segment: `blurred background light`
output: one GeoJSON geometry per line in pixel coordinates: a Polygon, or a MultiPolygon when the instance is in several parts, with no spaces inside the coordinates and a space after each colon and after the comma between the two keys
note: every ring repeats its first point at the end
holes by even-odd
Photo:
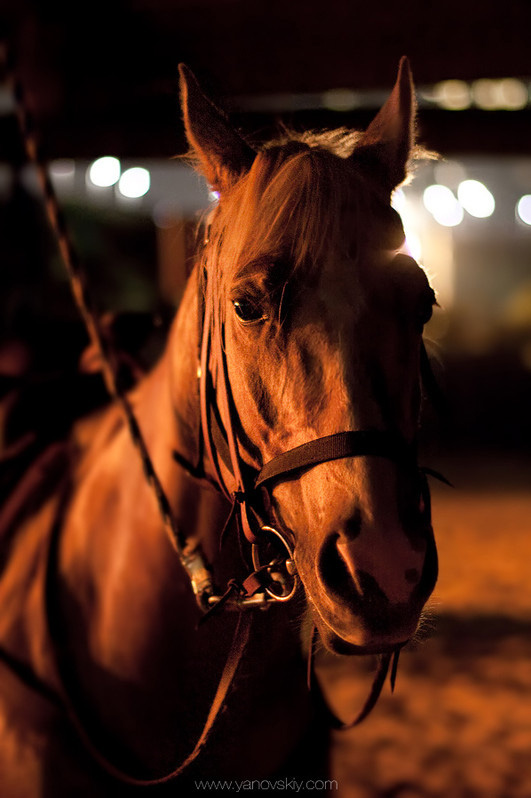
{"type": "Polygon", "coordinates": [[[150,178],[150,172],[146,169],[142,167],[133,167],[124,171],[118,182],[118,189],[123,196],[129,198],[139,198],[145,195],[149,190],[151,181],[150,178]]]}
{"type": "Polygon", "coordinates": [[[529,102],[529,92],[527,87],[524,82],[516,78],[494,79],[480,79],[473,82],[472,87],[472,94],[474,102],[478,107],[484,110],[520,110],[526,107],[529,102]]]}
{"type": "Polygon", "coordinates": [[[433,215],[440,206],[446,204],[451,204],[455,199],[455,198],[452,192],[447,186],[439,184],[433,184],[426,188],[423,193],[423,201],[427,210],[433,215]]]}
{"type": "Polygon", "coordinates": [[[462,206],[453,193],[448,187],[440,184],[429,185],[424,191],[423,196],[423,201],[426,208],[438,223],[446,227],[453,227],[458,225],[462,222],[464,214],[462,206]]]}
{"type": "Polygon", "coordinates": [[[63,199],[67,196],[71,196],[75,193],[76,175],[76,169],[75,160],[68,158],[58,159],[51,162],[48,167],[49,176],[60,198],[63,199]]]}
{"type": "Polygon", "coordinates": [[[467,178],[466,170],[461,162],[454,160],[441,160],[434,165],[433,172],[436,182],[449,187],[452,189],[457,189],[458,185],[467,178]]]}
{"type": "Polygon", "coordinates": [[[90,166],[88,170],[88,178],[93,185],[100,187],[109,187],[115,184],[120,179],[121,166],[118,158],[111,156],[104,156],[94,161],[90,166]]]}
{"type": "Polygon", "coordinates": [[[500,81],[500,99],[502,103],[502,107],[508,110],[520,110],[526,107],[529,101],[529,92],[527,87],[523,81],[513,78],[507,78],[500,81]]]}
{"type": "Polygon", "coordinates": [[[475,104],[484,110],[494,110],[499,108],[501,103],[501,98],[499,82],[491,79],[480,79],[473,82],[472,87],[472,93],[475,104]]]}
{"type": "Polygon", "coordinates": [[[407,197],[403,189],[398,187],[393,194],[391,204],[401,217],[405,236],[405,241],[401,249],[419,262],[422,258],[422,243],[418,231],[420,221],[414,207],[407,197]]]}
{"type": "Polygon", "coordinates": [[[74,178],[75,174],[75,161],[72,159],[55,159],[49,166],[49,171],[50,175],[53,180],[70,180],[74,178]]]}
{"type": "Polygon", "coordinates": [[[179,206],[167,199],[160,199],[154,206],[152,210],[152,218],[156,227],[163,230],[170,229],[174,226],[175,220],[180,218],[179,206]]]}
{"type": "Polygon", "coordinates": [[[479,181],[470,179],[461,182],[458,187],[457,193],[459,201],[466,211],[473,216],[477,218],[487,218],[493,214],[495,207],[495,200],[493,196],[486,186],[479,181]]]}
{"type": "Polygon", "coordinates": [[[531,225],[531,195],[528,194],[521,197],[517,204],[517,214],[521,221],[528,225],[531,225]]]}
{"type": "Polygon", "coordinates": [[[401,215],[405,211],[407,203],[406,197],[404,192],[402,188],[397,188],[393,193],[391,202],[391,206],[401,215]]]}
{"type": "Polygon", "coordinates": [[[414,260],[418,261],[422,261],[422,243],[420,237],[416,233],[411,230],[406,230],[405,250],[414,260]]]}
{"type": "Polygon", "coordinates": [[[462,110],[471,106],[471,93],[469,85],[465,81],[452,79],[443,81],[435,85],[434,90],[434,98],[439,106],[447,110],[462,110]]]}
{"type": "Polygon", "coordinates": [[[359,94],[350,89],[344,88],[339,88],[326,91],[322,96],[322,103],[323,107],[336,111],[347,111],[355,109],[360,105],[359,94]]]}

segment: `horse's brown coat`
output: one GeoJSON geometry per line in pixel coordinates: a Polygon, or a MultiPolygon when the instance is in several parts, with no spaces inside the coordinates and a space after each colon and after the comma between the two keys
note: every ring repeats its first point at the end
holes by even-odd
{"type": "MultiPolygon", "coordinates": [[[[423,273],[411,260],[402,261],[404,274],[393,271],[392,257],[403,238],[400,222],[389,206],[391,190],[405,177],[413,146],[413,97],[408,65],[403,61],[392,97],[366,132],[300,136],[255,154],[202,95],[193,78],[183,71],[183,101],[188,138],[202,170],[221,193],[202,258],[216,283],[215,333],[224,325],[230,383],[240,422],[240,454],[255,467],[297,444],[341,430],[367,428],[396,430],[409,442],[415,437],[418,411],[419,322],[433,296],[423,273]],[[240,298],[260,306],[264,320],[244,325],[235,315],[233,303],[240,298]]],[[[187,755],[201,729],[224,658],[235,619],[223,614],[196,630],[198,613],[186,576],[171,549],[126,426],[116,406],[75,424],[71,442],[72,464],[67,502],[61,513],[57,587],[60,612],[82,715],[89,718],[104,751],[111,751],[118,763],[155,774],[187,755]]],[[[401,642],[413,633],[428,589],[413,598],[423,567],[427,532],[417,524],[414,488],[393,463],[372,457],[328,462],[274,488],[273,511],[295,543],[295,557],[314,618],[328,647],[377,650],[401,642]]],[[[297,635],[300,606],[257,615],[251,642],[227,710],[194,774],[257,779],[277,771],[301,739],[311,717],[297,635]]],[[[159,365],[134,389],[131,399],[149,451],[180,526],[201,541],[219,576],[230,577],[240,568],[234,539],[218,554],[219,535],[229,505],[209,487],[191,478],[173,459],[173,450],[195,463],[199,433],[197,390],[198,280],[194,270],[159,365]]],[[[0,664],[0,778],[5,796],[116,795],[116,788],[96,768],[73,739],[66,719],[21,685],[0,664]]],[[[19,528],[0,582],[0,643],[30,665],[43,683],[59,687],[42,605],[48,535],[58,506],[53,496],[19,528]]]]}

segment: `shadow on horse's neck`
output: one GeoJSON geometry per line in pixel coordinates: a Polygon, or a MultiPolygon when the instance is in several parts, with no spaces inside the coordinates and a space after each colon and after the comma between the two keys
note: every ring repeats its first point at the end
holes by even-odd
{"type": "MultiPolygon", "coordinates": [[[[98,710],[97,724],[109,727],[122,739],[129,740],[130,720],[122,721],[126,704],[134,699],[139,708],[138,722],[151,729],[189,708],[189,696],[170,695],[170,687],[185,682],[191,665],[182,654],[197,645],[196,623],[199,615],[186,576],[164,532],[158,509],[127,430],[115,407],[108,409],[98,421],[81,422],[75,435],[86,446],[74,476],[74,491],[65,515],[60,544],[60,606],[82,694],[86,693],[98,710]],[[164,701],[167,718],[158,717],[164,701]]],[[[167,348],[158,365],[139,385],[132,396],[135,413],[157,472],[171,503],[178,522],[188,535],[197,535],[204,541],[208,557],[217,549],[217,539],[226,515],[226,501],[190,477],[173,459],[174,448],[193,461],[193,436],[198,425],[197,386],[197,327],[196,304],[192,279],[169,337],[167,348]]],[[[227,620],[216,624],[219,630],[227,629],[227,620]]]]}

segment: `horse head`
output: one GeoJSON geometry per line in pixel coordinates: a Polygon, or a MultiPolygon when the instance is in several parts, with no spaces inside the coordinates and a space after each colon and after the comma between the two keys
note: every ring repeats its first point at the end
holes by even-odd
{"type": "MultiPolygon", "coordinates": [[[[290,134],[255,151],[202,92],[187,67],[180,67],[185,126],[194,159],[220,198],[210,216],[202,260],[208,286],[210,345],[203,353],[203,368],[208,370],[220,427],[233,431],[232,457],[243,471],[256,474],[266,464],[297,446],[346,432],[365,433],[369,447],[294,469],[259,489],[262,516],[283,533],[294,551],[294,560],[319,632],[327,647],[343,652],[385,651],[404,643],[415,633],[423,607],[435,584],[437,563],[431,523],[416,463],[415,448],[420,400],[420,362],[423,325],[430,317],[435,296],[422,269],[409,256],[398,253],[405,240],[400,218],[391,206],[391,193],[406,178],[414,150],[414,93],[408,62],[402,58],[396,84],[387,102],[364,133],[342,129],[321,133],[290,134]],[[380,451],[374,440],[398,442],[380,451]]],[[[235,469],[216,456],[217,478],[232,486],[235,469]]]]}

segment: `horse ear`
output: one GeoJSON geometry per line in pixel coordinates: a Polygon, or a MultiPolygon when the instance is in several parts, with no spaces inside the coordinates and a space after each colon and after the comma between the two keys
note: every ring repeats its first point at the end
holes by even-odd
{"type": "Polygon", "coordinates": [[[234,183],[236,179],[251,167],[256,153],[232,127],[223,112],[214,105],[211,100],[204,95],[194,75],[186,65],[181,63],[179,67],[181,99],[187,140],[199,160],[201,170],[211,186],[221,192],[234,183]]]}
{"type": "Polygon", "coordinates": [[[408,164],[414,144],[414,127],[416,107],[413,82],[408,59],[404,55],[399,62],[398,75],[391,94],[386,102],[360,139],[351,157],[355,161],[365,165],[378,172],[387,189],[391,192],[406,178],[408,164]]]}

